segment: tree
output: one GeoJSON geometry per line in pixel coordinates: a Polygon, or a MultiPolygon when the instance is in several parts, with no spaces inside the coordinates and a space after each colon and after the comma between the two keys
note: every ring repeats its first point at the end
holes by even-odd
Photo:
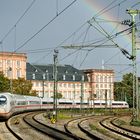
{"type": "Polygon", "coordinates": [[[14,79],[13,82],[13,93],[17,94],[26,95],[36,95],[36,91],[32,91],[32,85],[31,81],[26,80],[23,78],[17,78],[19,79],[14,79]]]}
{"type": "MultiPolygon", "coordinates": [[[[59,99],[63,97],[61,93],[56,93],[56,98],[59,99]]],[[[50,96],[53,98],[55,96],[50,96]]]]}
{"type": "Polygon", "coordinates": [[[4,76],[4,75],[1,71],[0,73],[0,92],[6,92],[10,91],[10,80],[4,76]]]}
{"type": "Polygon", "coordinates": [[[62,94],[61,93],[57,93],[56,96],[57,100],[58,99],[62,98],[62,94]]]}
{"type": "Polygon", "coordinates": [[[128,103],[131,108],[133,105],[133,75],[132,73],[128,73],[128,74],[123,75],[123,78],[121,82],[118,82],[114,84],[114,96],[116,97],[113,97],[117,100],[122,100],[122,99],[124,100],[126,96],[126,98],[128,103]]]}

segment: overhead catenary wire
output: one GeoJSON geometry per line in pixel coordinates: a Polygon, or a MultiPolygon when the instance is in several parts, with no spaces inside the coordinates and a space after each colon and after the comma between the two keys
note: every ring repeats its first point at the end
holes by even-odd
{"type": "MultiPolygon", "coordinates": [[[[95,48],[89,49],[87,50],[89,51],[93,51],[95,49],[100,47],[107,42],[108,42],[108,38],[107,40],[106,37],[105,38],[100,40],[93,43],[88,44],[87,47],[90,47],[90,45],[95,44],[95,48]],[[99,42],[101,44],[96,44],[97,43],[99,42]],[[101,41],[105,41],[103,42],[101,43],[101,41]]],[[[68,54],[61,59],[61,61],[74,54],[80,50],[82,50],[82,47],[68,54]]],[[[130,26],[129,28],[114,34],[115,35],[110,36],[110,39],[112,39],[117,36],[126,31],[130,30],[131,28],[130,26]]],[[[116,46],[116,48],[117,48],[117,47],[116,46]]]]}
{"type": "Polygon", "coordinates": [[[105,7],[106,7],[93,16],[95,18],[111,10],[119,5],[120,5],[128,0],[123,0],[119,3],[111,7],[110,6],[116,2],[116,0],[115,0],[105,7]],[[110,8],[109,7],[110,7],[110,8]]]}
{"type": "Polygon", "coordinates": [[[3,42],[5,39],[10,33],[14,28],[16,28],[17,25],[22,19],[25,15],[30,9],[32,7],[36,0],[33,0],[30,5],[29,5],[25,11],[19,18],[16,22],[9,30],[2,38],[0,42],[3,42]]]}
{"type": "MultiPolygon", "coordinates": [[[[117,1],[115,0],[109,4],[109,5],[105,7],[105,8],[99,11],[98,13],[95,14],[93,17],[96,17],[96,18],[104,13],[106,13],[108,11],[118,6],[118,5],[121,5],[123,3],[128,0],[124,0],[120,2],[119,4],[117,4],[117,5],[113,6],[113,8],[110,9],[106,9],[110,6],[115,2],[117,1]],[[103,12],[103,10],[107,10],[103,12]],[[103,12],[103,13],[102,13],[103,12]]],[[[62,44],[65,43],[68,39],[74,35],[83,27],[88,23],[88,21],[90,21],[92,18],[89,20],[83,23],[78,29],[76,29],[76,31],[74,31],[72,34],[70,34],[70,36],[67,37],[65,40],[63,41],[58,45],[58,47],[61,47],[62,44]]],[[[111,21],[111,22],[114,22],[114,21],[111,21]]],[[[115,22],[116,22],[116,21],[115,22]]]]}
{"type": "Polygon", "coordinates": [[[78,0],[73,0],[71,3],[62,10],[55,16],[46,24],[34,34],[28,39],[20,46],[13,52],[16,52],[20,49],[22,48],[30,41],[35,37],[42,31],[51,23],[60,15],[64,12],[78,0]]]}
{"type": "Polygon", "coordinates": [[[140,2],[139,2],[135,3],[135,4],[130,7],[133,8],[138,5],[140,4],[140,2]]]}

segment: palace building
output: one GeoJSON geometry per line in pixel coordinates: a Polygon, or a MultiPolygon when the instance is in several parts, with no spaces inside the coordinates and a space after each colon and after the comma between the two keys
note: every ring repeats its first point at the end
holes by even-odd
{"type": "MultiPolygon", "coordinates": [[[[114,100],[114,96],[113,92],[114,88],[114,71],[112,70],[100,69],[91,69],[79,70],[70,65],[59,65],[58,64],[56,73],[57,77],[56,77],[55,81],[57,92],[62,94],[62,98],[67,99],[74,100],[78,100],[80,99],[84,101],[95,100],[114,100]]],[[[1,52],[0,55],[0,71],[3,71],[4,75],[10,79],[16,79],[19,77],[24,78],[31,81],[33,85],[32,89],[36,91],[40,97],[53,97],[54,93],[54,65],[52,64],[48,65],[44,65],[34,64],[27,63],[27,58],[26,54],[22,53],[1,52]]]]}

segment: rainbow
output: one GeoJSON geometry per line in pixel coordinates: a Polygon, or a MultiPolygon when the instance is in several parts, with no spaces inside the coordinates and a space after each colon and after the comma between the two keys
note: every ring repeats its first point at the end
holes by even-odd
{"type": "MultiPolygon", "coordinates": [[[[90,11],[94,13],[94,15],[95,15],[104,8],[100,3],[95,0],[84,0],[85,5],[87,5],[87,7],[90,11]]],[[[107,19],[108,20],[117,21],[117,20],[110,11],[108,15],[108,11],[107,13],[105,13],[99,17],[97,18],[107,19]]],[[[127,44],[131,45],[131,40],[130,36],[125,36],[127,35],[123,36],[121,39],[121,43],[122,41],[124,45],[124,42],[126,46],[126,44],[129,45],[127,44]]],[[[108,24],[108,28],[110,28],[110,30],[113,29],[117,28],[116,27],[116,24],[112,22],[109,22],[108,24]]],[[[124,30],[123,26],[118,29],[116,29],[118,33],[119,32],[121,32],[119,31],[124,30]]]]}

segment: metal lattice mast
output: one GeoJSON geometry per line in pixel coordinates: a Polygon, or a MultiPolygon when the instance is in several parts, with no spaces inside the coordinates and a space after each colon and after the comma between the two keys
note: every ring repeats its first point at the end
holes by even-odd
{"type": "Polygon", "coordinates": [[[138,119],[139,112],[138,105],[139,107],[138,103],[139,105],[138,100],[138,90],[137,85],[138,87],[137,73],[136,58],[136,37],[135,35],[136,29],[135,16],[138,14],[140,14],[140,10],[127,10],[128,14],[132,15],[131,16],[132,30],[132,52],[133,60],[132,58],[133,70],[133,116],[132,121],[137,121],[138,119]]]}

